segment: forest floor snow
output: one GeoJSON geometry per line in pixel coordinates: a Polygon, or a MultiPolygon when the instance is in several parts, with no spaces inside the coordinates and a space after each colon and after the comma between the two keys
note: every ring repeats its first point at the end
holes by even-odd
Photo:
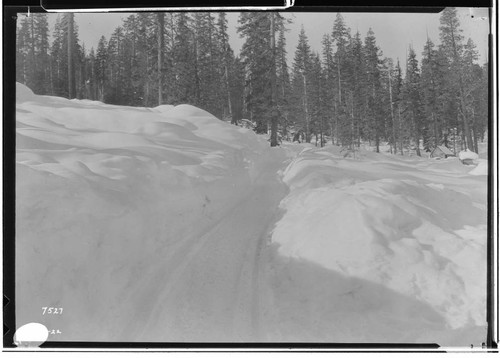
{"type": "Polygon", "coordinates": [[[249,130],[225,124],[204,111],[188,105],[141,108],[105,105],[99,102],[36,95],[18,83],[16,121],[16,321],[18,326],[35,321],[62,332],[50,340],[71,341],[204,342],[430,342],[450,346],[476,346],[485,341],[486,271],[486,173],[481,167],[474,173],[455,158],[439,161],[360,151],[355,158],[346,157],[339,147],[317,148],[308,144],[285,143],[279,148],[270,148],[267,140],[249,130]],[[63,307],[63,315],[43,315],[41,307],[63,307]]]}

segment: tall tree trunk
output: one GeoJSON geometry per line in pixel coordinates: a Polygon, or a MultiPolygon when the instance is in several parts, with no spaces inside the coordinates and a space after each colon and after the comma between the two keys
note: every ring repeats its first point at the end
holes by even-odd
{"type": "Polygon", "coordinates": [[[463,122],[464,134],[466,138],[466,145],[469,150],[473,151],[474,149],[474,145],[468,119],[467,114],[466,115],[467,110],[465,102],[463,86],[462,78],[462,74],[460,71],[460,93],[461,111],[463,122]]]}
{"type": "Polygon", "coordinates": [[[355,125],[354,106],[354,95],[355,94],[351,93],[351,139],[350,137],[351,143],[351,149],[354,150],[355,144],[355,125]]]}
{"type": "Polygon", "coordinates": [[[330,120],[330,133],[331,137],[332,145],[335,145],[334,138],[334,128],[335,124],[334,117],[331,117],[330,120]]]}
{"type": "Polygon", "coordinates": [[[438,129],[437,120],[433,109],[431,112],[431,116],[433,124],[434,136],[434,147],[437,147],[440,143],[440,137],[438,129]]]}
{"type": "Polygon", "coordinates": [[[270,14],[270,33],[272,61],[270,77],[271,89],[271,133],[270,144],[272,148],[278,145],[277,135],[278,123],[278,111],[276,107],[276,70],[275,47],[275,41],[274,14],[272,11],[270,14]]]}
{"type": "Polygon", "coordinates": [[[454,57],[454,61],[457,65],[457,67],[459,78],[459,82],[460,104],[462,113],[463,123],[463,127],[465,132],[465,136],[467,141],[467,148],[472,151],[473,147],[472,137],[468,121],[465,100],[462,65],[461,67],[460,62],[460,58],[457,50],[457,46],[455,41],[454,30],[453,27],[451,33],[452,46],[454,57]]]}
{"type": "Polygon", "coordinates": [[[228,114],[231,118],[232,123],[233,122],[233,118],[232,107],[230,89],[229,79],[227,59],[227,54],[225,54],[225,60],[224,73],[226,89],[227,102],[228,106],[228,114]]]}
{"type": "Polygon", "coordinates": [[[395,130],[396,132],[395,123],[394,110],[393,105],[392,84],[391,68],[390,67],[388,71],[389,85],[390,105],[391,118],[392,122],[392,139],[391,152],[393,147],[394,149],[394,154],[396,154],[396,137],[395,130]]]}
{"type": "Polygon", "coordinates": [[[157,63],[158,71],[158,105],[161,105],[163,102],[163,83],[162,79],[163,75],[163,71],[162,67],[163,63],[164,36],[164,13],[158,11],[157,16],[157,34],[158,56],[158,65],[157,63]]]}
{"type": "Polygon", "coordinates": [[[305,73],[303,71],[302,76],[303,76],[304,90],[304,100],[305,120],[305,138],[307,143],[310,143],[311,139],[311,137],[309,131],[309,117],[308,110],[307,91],[307,82],[305,73]]]}
{"type": "Polygon", "coordinates": [[[35,41],[34,20],[34,14],[32,14],[31,17],[31,40],[30,49],[32,64],[30,80],[30,86],[32,86],[32,90],[36,93],[38,92],[38,89],[35,83],[36,79],[37,68],[37,64],[35,52],[35,41]]]}
{"type": "Polygon", "coordinates": [[[404,155],[403,146],[402,130],[401,111],[401,107],[399,103],[398,104],[398,124],[399,128],[398,129],[398,133],[400,148],[400,153],[402,156],[404,155]]]}
{"type": "Polygon", "coordinates": [[[198,62],[199,60],[198,35],[194,35],[194,66],[194,73],[195,77],[194,86],[195,86],[194,93],[197,106],[198,105],[200,105],[200,96],[201,98],[200,89],[200,78],[198,62]]]}
{"type": "Polygon", "coordinates": [[[68,13],[68,33],[67,37],[68,41],[68,74],[69,98],[72,99],[76,97],[76,85],[75,79],[74,56],[74,38],[73,40],[74,32],[74,13],[68,13]]]}
{"type": "MultiPolygon", "coordinates": [[[[472,135],[474,143],[474,149],[475,153],[479,154],[478,143],[479,137],[476,130],[477,127],[473,127],[473,135],[472,135]]],[[[475,117],[475,113],[473,107],[472,109],[472,120],[474,124],[476,120],[475,117]]]]}

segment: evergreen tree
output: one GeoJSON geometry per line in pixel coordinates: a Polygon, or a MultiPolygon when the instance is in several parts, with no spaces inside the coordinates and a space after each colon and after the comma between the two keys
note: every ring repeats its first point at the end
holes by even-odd
{"type": "Polygon", "coordinates": [[[468,114],[466,98],[466,92],[464,76],[465,69],[462,62],[464,48],[462,32],[455,8],[446,8],[442,13],[440,19],[440,30],[441,48],[449,60],[450,64],[448,75],[452,80],[452,87],[449,89],[457,94],[459,101],[459,115],[461,119],[464,136],[466,140],[466,147],[471,150],[474,150],[474,145],[470,128],[470,117],[468,114]]]}
{"type": "Polygon", "coordinates": [[[437,111],[437,89],[436,80],[434,76],[437,71],[436,55],[436,51],[432,42],[428,37],[422,55],[421,77],[422,93],[422,99],[425,112],[425,122],[428,124],[429,132],[427,137],[428,141],[424,141],[424,149],[431,150],[439,145],[440,139],[437,111]]]}
{"type": "Polygon", "coordinates": [[[361,136],[365,137],[364,130],[367,126],[366,124],[365,126],[367,109],[365,92],[367,80],[367,76],[363,45],[359,31],[351,38],[351,41],[349,48],[349,56],[351,63],[352,73],[349,90],[350,90],[352,99],[351,104],[354,126],[354,137],[357,141],[356,145],[360,148],[361,136]]]}
{"type": "Polygon", "coordinates": [[[48,94],[50,90],[50,80],[49,76],[50,72],[49,43],[49,28],[47,14],[41,13],[36,13],[32,15],[34,20],[35,48],[37,68],[37,72],[35,74],[35,85],[33,90],[41,94],[48,94]]]}
{"type": "Polygon", "coordinates": [[[17,31],[16,61],[16,80],[25,84],[38,94],[47,94],[50,90],[50,71],[49,44],[48,26],[47,15],[42,13],[34,13],[29,16],[22,18],[20,25],[17,31]]]}
{"type": "Polygon", "coordinates": [[[164,13],[159,12],[157,14],[156,34],[157,32],[157,55],[158,53],[157,62],[157,67],[158,89],[158,105],[163,104],[163,78],[164,72],[163,74],[164,51],[164,34],[165,18],[164,13]]]}
{"type": "Polygon", "coordinates": [[[337,118],[334,114],[335,103],[336,99],[336,92],[335,88],[336,79],[334,58],[333,49],[333,43],[329,34],[324,34],[322,41],[322,62],[324,81],[324,92],[323,104],[326,114],[330,121],[330,135],[333,145],[334,143],[334,130],[337,134],[337,118]]]}
{"type": "Polygon", "coordinates": [[[75,62],[76,60],[75,51],[76,53],[75,46],[74,19],[74,13],[67,13],[64,19],[66,30],[67,46],[68,78],[68,97],[71,99],[76,97],[76,75],[75,62]]]}
{"type": "Polygon", "coordinates": [[[269,77],[269,73],[273,59],[270,49],[270,38],[269,34],[270,24],[270,18],[267,13],[257,12],[242,12],[238,21],[240,25],[237,30],[242,38],[246,38],[241,50],[241,57],[245,65],[245,104],[246,110],[250,115],[250,120],[256,122],[255,131],[258,133],[267,133],[268,129],[268,123],[267,119],[270,94],[269,77]]]}
{"type": "MultiPolygon", "coordinates": [[[[337,116],[345,118],[347,113],[347,97],[346,92],[347,90],[346,85],[348,82],[348,68],[349,64],[348,53],[348,46],[350,38],[350,31],[346,26],[343,18],[341,14],[337,13],[332,32],[332,40],[336,47],[335,57],[336,75],[337,79],[336,84],[336,90],[335,94],[336,96],[335,102],[336,101],[335,111],[337,116]]],[[[346,123],[342,123],[342,127],[345,127],[346,123]]]]}
{"type": "Polygon", "coordinates": [[[16,55],[16,81],[27,85],[29,74],[28,76],[29,62],[28,58],[29,48],[29,44],[30,40],[29,35],[29,23],[27,18],[23,18],[20,23],[20,27],[17,28],[16,55]]]}
{"type": "Polygon", "coordinates": [[[366,127],[366,131],[369,138],[375,140],[376,151],[380,152],[380,142],[385,130],[384,126],[385,122],[382,100],[381,71],[381,52],[376,43],[374,32],[370,28],[365,39],[365,43],[363,48],[364,53],[366,76],[365,96],[366,100],[366,114],[367,118],[366,127]]]}
{"type": "Polygon", "coordinates": [[[97,83],[97,97],[100,101],[104,101],[105,93],[105,87],[107,79],[107,66],[108,64],[107,41],[104,36],[101,36],[98,44],[95,63],[95,75],[97,83]]]}
{"type": "Polygon", "coordinates": [[[294,121],[296,125],[296,130],[304,132],[305,140],[308,144],[311,139],[310,122],[311,120],[310,115],[311,89],[311,52],[307,37],[304,29],[302,26],[299,36],[298,44],[295,53],[293,65],[292,80],[292,90],[294,121]]]}
{"type": "Polygon", "coordinates": [[[108,84],[104,99],[106,103],[119,104],[125,104],[129,103],[128,93],[129,95],[131,88],[129,80],[125,75],[125,70],[128,48],[126,45],[123,27],[117,27],[110,37],[107,48],[106,54],[107,64],[106,69],[108,84]]]}
{"type": "Polygon", "coordinates": [[[279,31],[276,53],[276,62],[277,84],[277,97],[276,99],[279,112],[281,116],[281,133],[284,138],[288,138],[288,130],[290,119],[290,104],[291,88],[290,77],[287,60],[286,42],[285,35],[285,29],[283,26],[279,31]]]}
{"type": "Polygon", "coordinates": [[[229,67],[231,70],[229,77],[229,84],[231,107],[232,117],[231,124],[238,124],[241,119],[243,119],[244,108],[245,82],[245,75],[246,75],[244,62],[238,57],[234,57],[229,67]]]}
{"type": "Polygon", "coordinates": [[[421,96],[420,72],[418,66],[418,62],[413,48],[410,48],[407,61],[407,68],[403,91],[404,112],[409,136],[413,140],[417,156],[421,156],[420,147],[420,140],[422,135],[423,123],[423,106],[421,96]]]}
{"type": "Polygon", "coordinates": [[[199,103],[199,76],[196,57],[197,49],[197,45],[194,32],[189,27],[189,19],[187,13],[181,12],[176,15],[176,33],[172,53],[173,61],[174,81],[173,104],[186,103],[194,104],[199,103]]]}
{"type": "Polygon", "coordinates": [[[231,84],[230,76],[233,74],[234,70],[232,66],[234,59],[234,54],[229,44],[229,37],[227,31],[228,25],[225,11],[218,14],[216,37],[217,36],[218,57],[216,63],[222,64],[222,67],[219,72],[219,78],[222,78],[222,88],[220,92],[220,99],[222,107],[223,119],[227,116],[231,118],[231,123],[235,125],[240,118],[234,115],[233,106],[231,98],[231,89],[230,82],[231,84]]]}

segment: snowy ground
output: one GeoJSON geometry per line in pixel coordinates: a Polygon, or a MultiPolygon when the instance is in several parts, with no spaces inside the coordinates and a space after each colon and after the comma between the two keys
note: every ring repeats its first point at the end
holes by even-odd
{"type": "Polygon", "coordinates": [[[351,342],[432,342],[449,346],[476,346],[485,341],[486,257],[486,163],[483,150],[477,167],[463,166],[457,159],[435,160],[359,151],[353,159],[333,146],[318,148],[305,144],[284,144],[279,148],[269,148],[268,142],[251,131],[227,124],[192,106],[162,106],[150,109],[104,105],[100,102],[72,100],[35,95],[23,85],[17,85],[16,250],[17,325],[38,322],[62,332],[48,339],[68,341],[94,341],[351,342]],[[42,315],[42,307],[63,307],[62,315],[42,315]]]}

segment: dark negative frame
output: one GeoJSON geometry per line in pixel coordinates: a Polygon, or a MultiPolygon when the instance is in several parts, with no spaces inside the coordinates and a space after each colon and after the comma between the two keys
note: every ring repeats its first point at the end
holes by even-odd
{"type": "MultiPolygon", "coordinates": [[[[3,2],[3,161],[3,328],[3,348],[17,348],[13,342],[16,324],[15,309],[15,154],[15,73],[16,32],[17,13],[36,12],[46,12],[46,10],[106,9],[133,11],[144,11],[162,6],[158,2],[152,1],[123,0],[106,2],[91,0],[75,2],[60,0],[8,0],[3,2]]],[[[498,351],[498,297],[495,303],[493,288],[499,285],[498,275],[495,280],[494,272],[498,272],[498,249],[494,252],[494,234],[493,227],[495,215],[492,195],[494,187],[498,190],[498,152],[493,149],[493,112],[494,107],[493,90],[493,38],[491,32],[499,28],[491,29],[492,13],[492,2],[487,0],[467,0],[457,4],[455,0],[414,0],[403,7],[397,0],[382,0],[370,1],[370,6],[365,5],[363,0],[351,0],[342,3],[347,6],[327,6],[320,0],[301,1],[297,0],[292,8],[278,11],[289,12],[414,12],[420,13],[439,12],[445,7],[490,7],[490,32],[488,40],[488,74],[489,78],[488,99],[488,130],[492,135],[488,135],[488,186],[487,191],[488,203],[487,278],[487,335],[486,348],[498,351]],[[493,182],[493,175],[495,170],[497,182],[493,182]]],[[[181,351],[186,348],[197,349],[244,351],[255,349],[294,349],[298,351],[317,352],[331,351],[346,352],[353,348],[358,352],[411,352],[434,351],[440,346],[434,343],[415,344],[359,343],[282,343],[278,342],[266,343],[195,342],[191,343],[123,342],[55,342],[47,341],[40,346],[45,352],[58,349],[73,350],[92,348],[100,350],[113,349],[167,349],[171,351],[181,351]]],[[[284,0],[220,0],[209,5],[199,3],[195,0],[177,0],[168,2],[169,8],[195,8],[200,11],[209,10],[208,7],[225,7],[224,11],[239,11],[237,7],[256,8],[248,11],[259,11],[258,7],[267,6],[285,6],[284,0]]]]}

